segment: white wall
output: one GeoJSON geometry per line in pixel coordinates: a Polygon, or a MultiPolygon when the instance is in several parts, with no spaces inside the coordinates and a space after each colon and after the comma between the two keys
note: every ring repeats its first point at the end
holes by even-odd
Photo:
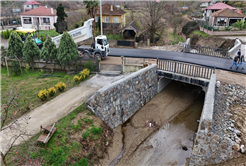
{"type": "Polygon", "coordinates": [[[26,9],[30,10],[31,9],[35,9],[39,7],[41,5],[23,5],[24,11],[24,13],[26,9]]]}

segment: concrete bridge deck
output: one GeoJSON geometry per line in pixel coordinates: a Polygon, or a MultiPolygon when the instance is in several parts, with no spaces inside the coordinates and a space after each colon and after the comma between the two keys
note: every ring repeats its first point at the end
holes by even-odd
{"type": "MultiPolygon", "coordinates": [[[[110,52],[109,56],[113,56],[118,57],[122,56],[126,57],[143,58],[151,58],[155,59],[158,58],[162,58],[170,60],[174,60],[182,62],[191,63],[204,66],[210,67],[214,67],[218,69],[235,72],[239,73],[246,74],[246,70],[242,70],[241,68],[237,70],[236,71],[234,66],[233,69],[230,69],[231,64],[232,66],[233,60],[220,58],[210,56],[194,54],[179,52],[164,51],[158,50],[135,49],[128,49],[114,48],[110,48],[110,52]]],[[[244,68],[246,68],[246,64],[244,64],[244,68]]]]}

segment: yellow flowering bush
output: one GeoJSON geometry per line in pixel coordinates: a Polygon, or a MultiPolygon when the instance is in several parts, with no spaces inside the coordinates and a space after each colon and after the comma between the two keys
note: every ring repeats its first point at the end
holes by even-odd
{"type": "Polygon", "coordinates": [[[56,89],[53,87],[52,87],[48,89],[49,96],[54,96],[56,93],[56,89]]]}
{"type": "Polygon", "coordinates": [[[38,93],[38,97],[43,101],[47,99],[48,97],[48,92],[45,88],[44,90],[42,90],[38,93]]]}
{"type": "Polygon", "coordinates": [[[83,76],[82,74],[79,78],[80,81],[83,81],[85,78],[84,74],[83,76]]]}
{"type": "Polygon", "coordinates": [[[76,75],[75,75],[73,79],[76,83],[80,81],[80,77],[76,75]]]}
{"type": "Polygon", "coordinates": [[[82,75],[86,78],[89,76],[90,70],[86,68],[87,69],[84,69],[81,73],[80,71],[79,75],[82,75]]]}
{"type": "Polygon", "coordinates": [[[59,82],[59,83],[55,85],[55,88],[59,90],[61,92],[63,92],[65,90],[66,86],[66,84],[62,82],[59,82]]]}

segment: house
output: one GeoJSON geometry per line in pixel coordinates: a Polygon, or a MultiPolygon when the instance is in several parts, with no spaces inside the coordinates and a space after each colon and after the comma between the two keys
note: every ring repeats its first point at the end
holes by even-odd
{"type": "MultiPolygon", "coordinates": [[[[103,27],[106,28],[114,27],[115,28],[123,28],[121,27],[125,26],[125,16],[126,12],[117,7],[112,5],[108,3],[107,3],[103,5],[102,6],[102,17],[103,27]]],[[[100,15],[100,9],[98,9],[96,14],[95,17],[95,18],[96,23],[99,19],[100,15]]]]}
{"type": "Polygon", "coordinates": [[[245,18],[245,16],[240,13],[237,12],[233,10],[227,8],[223,8],[225,9],[222,9],[213,13],[210,15],[209,24],[213,26],[230,26],[234,23],[237,22],[238,19],[239,21],[245,18]]]}
{"type": "Polygon", "coordinates": [[[216,3],[216,1],[214,0],[202,0],[200,5],[200,9],[201,7],[202,9],[212,5],[216,3]]]}
{"type": "Polygon", "coordinates": [[[20,14],[21,20],[22,28],[28,28],[40,30],[48,30],[55,29],[54,24],[57,20],[56,12],[57,11],[52,8],[48,8],[47,6],[41,6],[39,7],[20,14]]]}
{"type": "Polygon", "coordinates": [[[33,0],[30,0],[28,1],[23,4],[24,12],[28,11],[32,9],[35,9],[41,6],[41,3],[37,2],[33,0]]]}
{"type": "Polygon", "coordinates": [[[123,38],[129,38],[127,39],[132,38],[134,39],[136,34],[138,33],[140,29],[135,22],[136,21],[132,21],[132,22],[128,24],[120,30],[120,32],[123,38]]]}
{"type": "Polygon", "coordinates": [[[215,4],[214,4],[205,8],[204,9],[204,19],[208,21],[209,21],[210,15],[215,12],[220,10],[226,8],[236,11],[237,9],[224,3],[220,2],[215,4]]]}

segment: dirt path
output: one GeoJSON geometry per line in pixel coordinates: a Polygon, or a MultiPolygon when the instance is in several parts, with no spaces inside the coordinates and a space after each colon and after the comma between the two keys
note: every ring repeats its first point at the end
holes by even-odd
{"type": "Polygon", "coordinates": [[[40,126],[50,125],[67,115],[76,108],[80,105],[89,97],[99,89],[104,86],[111,83],[124,77],[124,75],[119,76],[115,77],[109,77],[97,75],[82,83],[78,86],[71,89],[63,93],[52,100],[48,102],[28,113],[19,118],[16,122],[11,124],[5,129],[1,133],[0,139],[1,147],[1,152],[5,153],[17,136],[22,133],[25,133],[25,136],[19,138],[15,141],[14,145],[20,144],[23,140],[27,140],[31,136],[37,134],[40,130],[40,126]]]}

